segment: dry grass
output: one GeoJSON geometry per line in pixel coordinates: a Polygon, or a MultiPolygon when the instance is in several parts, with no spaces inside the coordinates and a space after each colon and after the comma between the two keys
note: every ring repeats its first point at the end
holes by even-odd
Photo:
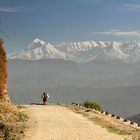
{"type": "Polygon", "coordinates": [[[21,113],[16,106],[6,103],[2,102],[0,104],[0,139],[7,140],[18,140],[24,135],[25,123],[23,123],[27,120],[27,116],[21,113]]]}
{"type": "Polygon", "coordinates": [[[17,107],[11,104],[4,102],[5,100],[6,89],[5,84],[6,86],[7,70],[7,63],[6,54],[5,50],[3,46],[3,41],[0,37],[0,140],[19,140],[22,135],[23,137],[24,132],[23,131],[25,126],[24,124],[25,120],[26,122],[27,116],[21,113],[17,107]]]}

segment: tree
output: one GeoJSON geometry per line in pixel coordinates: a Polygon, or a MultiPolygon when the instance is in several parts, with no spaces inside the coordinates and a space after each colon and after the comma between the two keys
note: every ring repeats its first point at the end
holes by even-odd
{"type": "Polygon", "coordinates": [[[7,71],[7,62],[5,49],[3,47],[3,41],[0,37],[0,100],[4,100],[6,97],[6,90],[7,92],[6,85],[7,71]]]}

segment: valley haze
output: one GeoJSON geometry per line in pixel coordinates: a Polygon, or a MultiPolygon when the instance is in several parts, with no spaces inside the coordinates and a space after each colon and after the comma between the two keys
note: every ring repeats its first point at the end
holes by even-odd
{"type": "Polygon", "coordinates": [[[45,90],[48,90],[50,97],[49,102],[60,102],[64,103],[71,102],[77,102],[82,103],[86,100],[91,100],[89,99],[97,100],[102,105],[104,109],[112,113],[126,117],[135,115],[140,113],[140,93],[139,95],[140,87],[140,43],[135,41],[129,42],[105,41],[88,41],[82,42],[62,43],[55,46],[50,43],[43,41],[39,39],[35,39],[28,45],[26,49],[16,52],[14,52],[8,55],[8,66],[9,70],[8,87],[9,94],[15,103],[19,103],[28,104],[32,102],[41,102],[40,94],[45,90]]]}

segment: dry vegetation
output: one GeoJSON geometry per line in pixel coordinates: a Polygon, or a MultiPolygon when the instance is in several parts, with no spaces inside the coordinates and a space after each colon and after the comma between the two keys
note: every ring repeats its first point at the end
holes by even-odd
{"type": "Polygon", "coordinates": [[[5,95],[4,91],[6,82],[7,74],[7,66],[6,53],[3,47],[3,41],[0,37],[0,99],[4,99],[5,95]]]}
{"type": "Polygon", "coordinates": [[[3,47],[3,41],[0,37],[0,140],[19,140],[22,135],[23,137],[24,132],[23,131],[25,126],[24,123],[27,118],[24,114],[21,113],[17,107],[11,104],[6,102],[6,96],[5,96],[7,91],[6,88],[7,69],[7,66],[6,53],[3,47]]]}
{"type": "Polygon", "coordinates": [[[25,128],[25,122],[27,119],[27,117],[19,111],[19,109],[15,106],[8,103],[2,102],[0,102],[0,140],[2,139],[3,140],[18,140],[24,135],[24,131],[23,131],[25,128]]]}

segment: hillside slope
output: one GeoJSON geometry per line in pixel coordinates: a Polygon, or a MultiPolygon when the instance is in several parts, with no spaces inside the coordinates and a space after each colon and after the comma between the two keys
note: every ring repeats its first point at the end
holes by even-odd
{"type": "Polygon", "coordinates": [[[25,127],[25,122],[27,119],[26,115],[22,114],[16,106],[8,103],[6,102],[0,102],[0,140],[17,140],[21,139],[21,136],[22,138],[24,134],[23,131],[25,127]]]}

